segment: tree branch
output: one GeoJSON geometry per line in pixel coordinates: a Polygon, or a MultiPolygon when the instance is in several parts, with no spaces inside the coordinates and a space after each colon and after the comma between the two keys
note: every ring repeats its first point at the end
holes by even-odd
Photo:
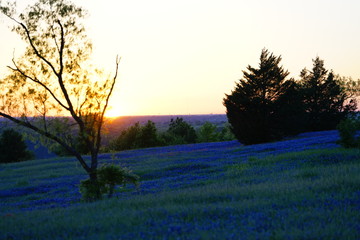
{"type": "Polygon", "coordinates": [[[116,59],[115,76],[114,76],[110,90],[107,96],[105,104],[102,112],[101,113],[99,125],[97,130],[96,149],[97,153],[99,151],[101,140],[101,130],[103,123],[104,115],[108,106],[109,100],[114,88],[118,74],[118,69],[121,58],[117,56],[116,59]]]}
{"type": "Polygon", "coordinates": [[[33,42],[31,38],[30,33],[26,26],[24,24],[17,21],[13,19],[15,21],[23,28],[26,34],[27,38],[29,41],[30,45],[32,48],[36,56],[40,58],[42,60],[51,68],[54,73],[54,74],[58,76],[58,73],[52,63],[45,58],[45,57],[41,55],[36,47],[33,42]]]}
{"type": "Polygon", "coordinates": [[[0,112],[0,116],[1,116],[22,126],[29,128],[38,133],[50,139],[51,139],[59,144],[76,157],[84,169],[90,174],[91,170],[82,157],[77,151],[67,144],[61,140],[61,139],[54,135],[35,126],[30,123],[31,122],[26,121],[22,121],[9,115],[2,112],[0,112]]]}
{"type": "Polygon", "coordinates": [[[28,75],[24,72],[20,70],[20,69],[17,65],[14,59],[12,59],[12,61],[16,68],[13,68],[9,66],[7,67],[14,71],[18,72],[23,76],[40,85],[49,92],[56,102],[59,102],[57,103],[65,109],[68,110],[70,109],[62,103],[55,95],[51,89],[50,89],[43,83],[39,80],[28,75]]]}

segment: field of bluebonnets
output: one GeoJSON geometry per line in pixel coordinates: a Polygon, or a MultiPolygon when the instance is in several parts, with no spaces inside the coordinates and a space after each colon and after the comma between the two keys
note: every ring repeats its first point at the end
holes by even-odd
{"type": "Polygon", "coordinates": [[[241,146],[237,141],[174,146],[135,150],[101,155],[101,163],[115,162],[131,169],[141,177],[141,185],[137,188],[131,185],[119,188],[114,198],[91,203],[82,202],[79,190],[79,181],[88,178],[82,169],[73,158],[63,158],[47,159],[0,165],[0,239],[7,239],[360,239],[360,150],[344,150],[336,144],[338,137],[337,131],[326,131],[301,134],[293,139],[278,142],[248,146],[241,146]]]}

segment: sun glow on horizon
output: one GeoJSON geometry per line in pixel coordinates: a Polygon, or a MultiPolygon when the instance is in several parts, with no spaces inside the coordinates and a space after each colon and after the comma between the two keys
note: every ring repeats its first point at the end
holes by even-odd
{"type": "Polygon", "coordinates": [[[106,111],[105,113],[105,117],[108,118],[114,118],[123,116],[127,115],[127,113],[126,108],[118,108],[111,106],[109,106],[106,111]]]}

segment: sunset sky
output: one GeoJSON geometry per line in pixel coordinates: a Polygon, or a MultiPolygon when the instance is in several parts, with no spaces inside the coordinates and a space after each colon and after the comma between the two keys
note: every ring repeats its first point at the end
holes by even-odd
{"type": "MultiPolygon", "coordinates": [[[[94,44],[94,59],[97,65],[113,72],[116,55],[121,56],[118,84],[111,101],[112,108],[107,115],[209,114],[226,113],[221,101],[226,93],[230,93],[236,82],[240,78],[247,65],[257,66],[262,48],[267,48],[276,55],[282,55],[282,65],[290,71],[292,77],[298,78],[301,68],[312,68],[312,59],[318,56],[325,60],[325,66],[338,74],[356,79],[360,78],[360,0],[304,0],[300,1],[278,0],[256,0],[252,1],[232,0],[107,0],[100,1],[89,0],[75,1],[89,11],[90,15],[86,21],[88,33],[94,44]]],[[[17,36],[9,31],[4,17],[0,17],[0,74],[4,74],[7,65],[11,63],[12,54],[20,55],[21,42],[17,36]]],[[[33,2],[21,0],[21,4],[33,2]]]]}

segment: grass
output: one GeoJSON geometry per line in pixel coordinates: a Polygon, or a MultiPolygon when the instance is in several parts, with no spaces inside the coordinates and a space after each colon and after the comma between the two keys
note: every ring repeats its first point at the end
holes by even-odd
{"type": "Polygon", "coordinates": [[[115,198],[92,203],[82,203],[78,191],[79,180],[87,178],[72,158],[50,159],[3,165],[0,165],[0,239],[360,239],[360,150],[345,150],[336,146],[337,135],[335,131],[305,134],[296,139],[274,143],[256,145],[244,147],[235,142],[199,144],[119,152],[114,158],[110,155],[101,155],[101,162],[117,161],[133,170],[141,176],[142,184],[139,190],[129,191],[133,187],[119,190],[115,198]]]}

